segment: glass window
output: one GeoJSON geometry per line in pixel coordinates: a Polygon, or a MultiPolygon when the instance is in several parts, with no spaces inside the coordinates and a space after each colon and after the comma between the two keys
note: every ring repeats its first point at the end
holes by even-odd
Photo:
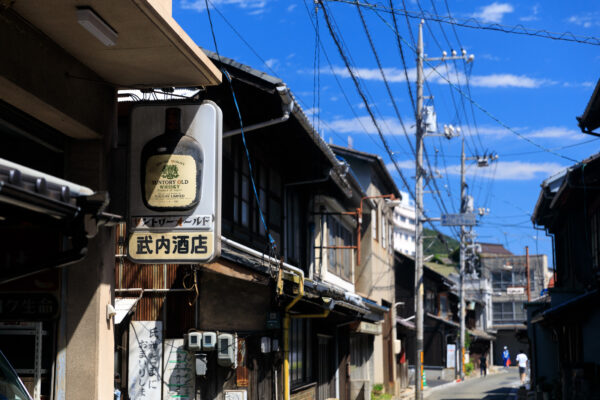
{"type": "Polygon", "coordinates": [[[381,223],[381,243],[383,248],[386,248],[387,242],[386,243],[387,233],[387,221],[384,214],[383,216],[382,214],[381,223]]]}
{"type": "Polygon", "coordinates": [[[310,333],[310,320],[302,319],[292,319],[290,331],[290,351],[289,355],[290,369],[290,380],[292,386],[299,386],[308,383],[312,380],[312,341],[310,333]]]}
{"type": "Polygon", "coordinates": [[[493,304],[493,319],[494,323],[520,323],[526,320],[526,312],[523,302],[497,302],[493,304]]]}
{"type": "Polygon", "coordinates": [[[352,262],[353,248],[346,248],[353,245],[353,233],[341,223],[337,217],[333,216],[328,216],[327,221],[327,235],[328,257],[328,271],[348,281],[352,280],[352,262]]]}

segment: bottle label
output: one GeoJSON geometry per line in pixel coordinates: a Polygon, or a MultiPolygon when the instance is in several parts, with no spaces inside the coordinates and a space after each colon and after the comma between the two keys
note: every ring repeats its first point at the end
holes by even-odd
{"type": "Polygon", "coordinates": [[[197,167],[195,159],[191,156],[187,155],[162,154],[149,157],[146,164],[145,187],[145,191],[146,201],[149,206],[156,207],[167,208],[174,207],[179,208],[191,206],[196,198],[197,187],[196,182],[197,167]]]}

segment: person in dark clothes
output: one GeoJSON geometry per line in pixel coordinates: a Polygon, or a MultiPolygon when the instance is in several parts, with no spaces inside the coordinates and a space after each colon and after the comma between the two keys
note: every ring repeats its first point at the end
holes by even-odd
{"type": "Polygon", "coordinates": [[[482,354],[479,360],[480,362],[480,376],[486,376],[487,374],[487,360],[485,354],[482,354]]]}

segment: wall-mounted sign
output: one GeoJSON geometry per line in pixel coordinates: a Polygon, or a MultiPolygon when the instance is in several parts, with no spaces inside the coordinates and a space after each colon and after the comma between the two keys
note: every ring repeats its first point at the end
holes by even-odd
{"type": "Polygon", "coordinates": [[[129,398],[141,400],[161,400],[162,378],[162,321],[132,321],[130,325],[129,334],[128,379],[128,388],[129,398]]]}
{"type": "Polygon", "coordinates": [[[214,102],[206,101],[201,104],[183,104],[178,102],[137,106],[132,112],[129,169],[128,256],[132,261],[140,263],[188,263],[209,262],[220,254],[220,220],[222,112],[214,102]]]}
{"type": "Polygon", "coordinates": [[[525,288],[523,287],[508,287],[506,291],[508,295],[509,294],[524,294],[525,292],[525,288]]]}
{"type": "Polygon", "coordinates": [[[382,329],[381,324],[376,324],[364,321],[361,321],[358,326],[356,330],[357,333],[360,333],[374,335],[379,335],[382,333],[382,329]]]}
{"type": "Polygon", "coordinates": [[[441,217],[441,222],[442,226],[473,226],[477,224],[476,218],[475,214],[471,213],[462,213],[458,214],[443,214],[441,217]]]}
{"type": "Polygon", "coordinates": [[[184,339],[165,339],[164,343],[163,372],[163,400],[177,399],[178,400],[191,400],[195,399],[195,359],[194,355],[184,348],[184,339]]]}
{"type": "Polygon", "coordinates": [[[0,321],[40,321],[53,319],[58,316],[58,303],[56,299],[53,295],[45,293],[7,293],[0,293],[0,321]]]}

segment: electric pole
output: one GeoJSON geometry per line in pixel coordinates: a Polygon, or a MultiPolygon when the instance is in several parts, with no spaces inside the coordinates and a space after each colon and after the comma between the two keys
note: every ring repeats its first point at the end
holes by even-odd
{"type": "MultiPolygon", "coordinates": [[[[416,122],[416,169],[415,206],[416,218],[415,235],[416,239],[415,260],[415,301],[416,307],[415,312],[416,334],[415,359],[415,400],[423,400],[423,367],[424,353],[423,326],[424,320],[423,297],[424,293],[423,278],[423,222],[425,222],[423,200],[423,177],[427,172],[423,167],[423,140],[428,130],[423,123],[423,87],[424,81],[423,62],[438,61],[442,63],[448,60],[466,60],[470,63],[474,58],[473,54],[467,57],[467,52],[463,49],[460,56],[453,50],[449,58],[444,50],[441,57],[426,59],[424,54],[423,31],[424,20],[421,20],[419,26],[417,49],[417,101],[415,118],[416,122]]],[[[445,132],[444,136],[451,138],[454,134],[445,132]]]]}
{"type": "MultiPolygon", "coordinates": [[[[468,246],[473,252],[475,248],[474,242],[471,246],[466,245],[468,237],[465,224],[460,224],[460,251],[459,278],[459,307],[460,329],[459,352],[459,361],[458,370],[460,379],[464,380],[464,363],[465,347],[466,329],[465,322],[466,316],[465,287],[464,283],[467,251],[468,246]]],[[[481,156],[469,157],[465,157],[465,140],[463,135],[462,141],[461,160],[461,202],[460,213],[464,215],[474,210],[468,210],[468,203],[466,179],[466,168],[465,164],[466,160],[476,160],[479,167],[484,167],[489,165],[489,161],[497,160],[498,156],[495,154],[481,156]]],[[[472,237],[474,232],[470,231],[472,237]]]]}
{"type": "MultiPolygon", "coordinates": [[[[465,225],[460,225],[460,255],[459,278],[459,297],[460,301],[459,305],[460,321],[459,364],[458,362],[459,377],[462,381],[464,378],[464,360],[465,328],[465,290],[464,286],[465,264],[465,257],[466,253],[465,248],[466,244],[465,235],[465,225]]],[[[460,213],[462,214],[466,213],[467,201],[465,175],[465,164],[464,135],[462,140],[461,163],[461,202],[460,213]]]]}
{"type": "Polygon", "coordinates": [[[416,240],[415,263],[415,268],[416,324],[416,347],[415,380],[415,400],[423,400],[423,321],[424,317],[423,308],[423,223],[422,215],[423,207],[423,142],[424,131],[422,121],[423,95],[423,60],[424,56],[423,43],[423,28],[424,20],[421,20],[419,26],[417,52],[417,97],[416,120],[416,186],[415,190],[416,220],[415,234],[416,240]]]}

